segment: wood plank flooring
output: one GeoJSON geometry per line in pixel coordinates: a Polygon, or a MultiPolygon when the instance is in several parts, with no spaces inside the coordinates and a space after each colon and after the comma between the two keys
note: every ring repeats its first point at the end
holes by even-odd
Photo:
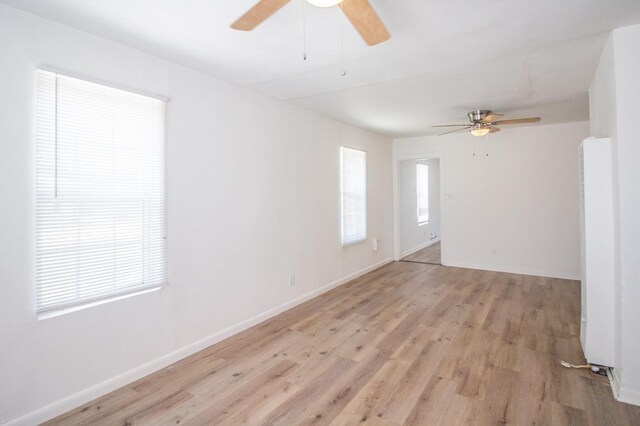
{"type": "Polygon", "coordinates": [[[402,258],[403,261],[424,263],[431,264],[441,264],[441,244],[439,240],[438,242],[431,245],[402,258]]]}
{"type": "Polygon", "coordinates": [[[580,295],[578,282],[403,262],[394,262],[344,285],[153,374],[58,417],[46,424],[155,425],[302,425],[482,425],[509,424],[525,425],[640,425],[640,408],[614,401],[607,380],[583,371],[563,369],[559,363],[560,358],[576,364],[584,362],[578,337],[580,295]]]}

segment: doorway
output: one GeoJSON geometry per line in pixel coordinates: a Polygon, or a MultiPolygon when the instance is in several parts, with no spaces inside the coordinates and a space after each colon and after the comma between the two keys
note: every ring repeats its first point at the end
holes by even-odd
{"type": "Polygon", "coordinates": [[[398,227],[400,260],[406,262],[441,265],[442,261],[441,250],[441,173],[439,158],[425,158],[413,160],[404,160],[399,162],[397,171],[398,195],[398,227]]]}

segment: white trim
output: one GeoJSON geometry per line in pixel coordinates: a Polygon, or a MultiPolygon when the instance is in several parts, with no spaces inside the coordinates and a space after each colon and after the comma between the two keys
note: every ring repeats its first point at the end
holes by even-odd
{"type": "Polygon", "coordinates": [[[369,239],[368,238],[366,235],[364,238],[357,239],[342,243],[342,248],[346,248],[364,243],[365,242],[369,239]]]}
{"type": "Polygon", "coordinates": [[[442,244],[441,249],[441,264],[445,264],[448,256],[446,240],[447,228],[446,181],[446,153],[442,151],[436,151],[420,154],[396,155],[394,148],[392,163],[393,197],[393,238],[394,260],[399,261],[404,255],[401,254],[400,220],[399,219],[400,208],[399,203],[399,165],[401,161],[413,160],[417,161],[424,160],[435,159],[439,160],[440,178],[440,239],[442,244]]]}
{"type": "Polygon", "coordinates": [[[445,266],[461,268],[474,269],[487,271],[502,272],[522,275],[541,276],[539,277],[555,278],[571,280],[580,280],[580,277],[573,274],[555,271],[525,269],[506,267],[492,266],[477,264],[472,264],[449,262],[447,264],[441,263],[445,266]]]}
{"type": "Polygon", "coordinates": [[[124,293],[102,297],[96,300],[88,301],[84,301],[77,304],[73,304],[55,308],[37,313],[37,320],[43,320],[74,312],[103,304],[136,296],[160,290],[168,285],[166,284],[155,285],[140,289],[131,290],[124,293]]]}
{"type": "Polygon", "coordinates": [[[617,399],[618,401],[638,406],[640,406],[640,391],[635,389],[631,389],[620,387],[619,390],[619,394],[617,399]]]}
{"type": "Polygon", "coordinates": [[[619,377],[615,368],[611,369],[609,369],[610,373],[608,376],[610,382],[611,388],[613,395],[616,400],[619,400],[620,394],[620,384],[619,386],[620,381],[619,377]]]}
{"type": "Polygon", "coordinates": [[[610,377],[611,388],[615,399],[621,402],[630,404],[640,406],[640,390],[625,388],[620,385],[620,379],[616,369],[614,368],[612,371],[612,377],[610,377]]]}
{"type": "Polygon", "coordinates": [[[159,94],[155,94],[121,85],[90,77],[77,73],[59,69],[58,68],[49,66],[45,64],[41,64],[38,68],[40,70],[75,79],[77,79],[104,86],[114,89],[131,93],[141,96],[158,100],[167,103],[170,98],[159,94]]]}
{"type": "Polygon", "coordinates": [[[401,258],[403,258],[414,253],[432,245],[438,242],[440,242],[440,238],[436,238],[436,239],[428,241],[429,242],[420,245],[414,248],[408,250],[400,254],[401,258]]]}
{"type": "Polygon", "coordinates": [[[334,281],[325,286],[300,296],[285,303],[213,334],[119,375],[43,407],[30,412],[20,417],[7,422],[6,426],[13,426],[42,423],[115,390],[168,366],[184,358],[279,314],[367,273],[379,268],[393,261],[391,257],[356,272],[334,281]]]}
{"type": "Polygon", "coordinates": [[[367,240],[368,236],[368,208],[367,204],[368,188],[368,154],[365,150],[357,148],[352,148],[345,145],[340,145],[340,201],[341,241],[342,247],[345,248],[349,246],[354,245],[367,240]],[[352,240],[345,240],[344,229],[345,231],[344,215],[345,217],[344,211],[345,207],[344,202],[344,155],[345,149],[362,153],[364,153],[364,195],[363,199],[364,203],[364,235],[352,240]]]}

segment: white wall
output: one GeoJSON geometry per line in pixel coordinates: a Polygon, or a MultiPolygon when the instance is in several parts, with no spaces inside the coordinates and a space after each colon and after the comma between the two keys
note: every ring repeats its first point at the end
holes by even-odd
{"type": "Polygon", "coordinates": [[[398,171],[399,193],[399,216],[400,247],[402,256],[431,243],[439,240],[440,236],[440,168],[438,159],[429,159],[427,160],[409,160],[400,162],[398,171]],[[416,180],[417,176],[416,167],[417,162],[429,166],[429,222],[419,225],[417,219],[417,185],[416,180]],[[432,240],[430,236],[433,231],[438,237],[432,240]]]}
{"type": "Polygon", "coordinates": [[[640,137],[638,133],[638,118],[640,111],[640,25],[615,29],[602,55],[598,69],[590,90],[591,131],[594,136],[611,136],[613,149],[612,162],[614,177],[614,235],[616,280],[615,284],[616,302],[616,366],[614,371],[619,381],[620,400],[640,405],[640,334],[637,329],[640,322],[640,262],[640,166],[640,137]]]}
{"type": "Polygon", "coordinates": [[[0,423],[52,404],[18,421],[29,425],[75,406],[236,331],[357,272],[379,264],[392,257],[392,198],[391,141],[233,86],[179,65],[0,5],[0,380],[0,423]],[[44,64],[128,87],[168,96],[167,170],[168,286],[159,291],[40,321],[36,320],[34,294],[34,132],[36,67],[44,64]],[[380,251],[373,253],[369,242],[343,249],[340,243],[339,144],[344,143],[368,151],[368,236],[380,238],[380,251]],[[286,281],[290,273],[296,274],[296,285],[290,289],[286,281]]]}
{"type": "Polygon", "coordinates": [[[578,279],[580,271],[578,187],[578,147],[583,138],[589,135],[588,123],[580,122],[555,125],[542,125],[505,129],[501,132],[479,139],[465,133],[441,136],[394,140],[394,159],[424,158],[437,153],[444,155],[446,212],[443,221],[443,257],[448,265],[565,278],[578,279]]]}
{"type": "Polygon", "coordinates": [[[618,168],[617,143],[617,99],[613,50],[613,38],[610,37],[602,53],[595,76],[589,91],[590,115],[590,125],[591,135],[595,137],[610,137],[612,145],[612,170],[613,192],[614,270],[614,311],[615,328],[614,333],[614,360],[616,373],[621,371],[620,348],[620,298],[621,291],[620,276],[620,225],[619,218],[620,214],[619,189],[617,172],[618,168]]]}

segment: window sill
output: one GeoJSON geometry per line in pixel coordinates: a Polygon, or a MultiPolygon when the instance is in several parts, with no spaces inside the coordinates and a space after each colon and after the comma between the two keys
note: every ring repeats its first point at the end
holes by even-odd
{"type": "Polygon", "coordinates": [[[418,222],[418,226],[422,226],[430,224],[429,223],[428,219],[427,221],[422,222],[418,222]]]}
{"type": "Polygon", "coordinates": [[[361,244],[367,241],[367,237],[360,239],[352,241],[346,243],[342,243],[342,247],[345,248],[361,244]]]}
{"type": "Polygon", "coordinates": [[[136,296],[157,291],[166,286],[166,284],[160,285],[135,291],[132,292],[114,296],[73,306],[64,307],[57,309],[42,312],[37,314],[38,321],[56,317],[96,306],[97,306],[111,302],[136,296]]]}

